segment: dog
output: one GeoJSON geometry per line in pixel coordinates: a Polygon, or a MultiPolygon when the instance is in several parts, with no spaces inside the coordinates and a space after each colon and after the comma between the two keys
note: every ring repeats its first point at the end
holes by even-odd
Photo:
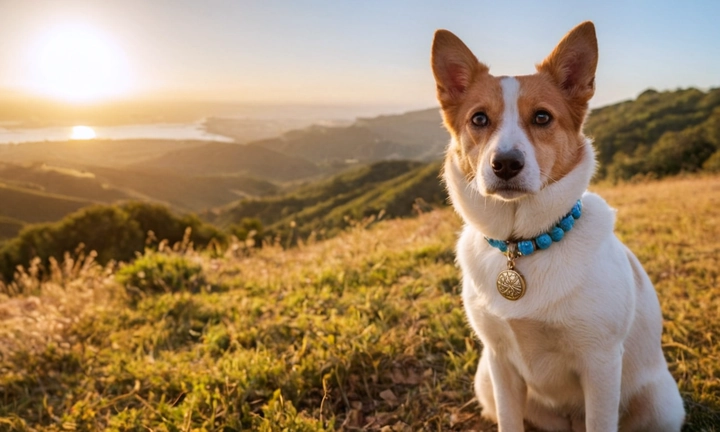
{"type": "Polygon", "coordinates": [[[647,274],[634,254],[614,235],[615,212],[600,196],[586,191],[596,167],[594,149],[582,129],[594,91],[598,51],[594,23],[585,22],[572,29],[536,68],[536,74],[524,76],[493,76],[460,39],[447,30],[437,30],[433,40],[431,61],[444,123],[451,136],[442,173],[454,209],[466,223],[457,243],[457,260],[462,272],[462,297],[468,321],[484,346],[473,384],[484,418],[497,423],[501,432],[523,431],[526,426],[546,431],[680,431],[685,415],[682,400],[661,349],[662,318],[657,295],[647,274]]]}

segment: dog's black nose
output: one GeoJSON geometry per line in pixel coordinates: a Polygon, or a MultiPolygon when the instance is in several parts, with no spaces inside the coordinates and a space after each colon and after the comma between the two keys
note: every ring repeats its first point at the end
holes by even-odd
{"type": "Polygon", "coordinates": [[[509,180],[521,172],[524,166],[524,156],[522,152],[516,149],[514,149],[509,151],[501,153],[495,153],[491,160],[491,166],[496,176],[504,180],[509,180]]]}

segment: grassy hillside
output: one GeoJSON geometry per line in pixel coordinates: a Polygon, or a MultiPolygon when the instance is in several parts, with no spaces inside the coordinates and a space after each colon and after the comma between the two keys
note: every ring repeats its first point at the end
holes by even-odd
{"type": "Polygon", "coordinates": [[[714,153],[717,160],[715,167],[705,166],[709,170],[720,171],[720,89],[712,89],[706,92],[691,88],[684,90],[658,92],[648,89],[636,99],[593,110],[589,117],[586,127],[587,134],[593,137],[600,163],[600,176],[621,179],[626,179],[638,175],[648,174],[663,176],[686,172],[699,171],[714,153]]]}
{"type": "Polygon", "coordinates": [[[306,237],[312,232],[322,237],[334,234],[354,221],[359,221],[366,217],[379,215],[381,211],[388,217],[401,217],[416,213],[419,205],[423,211],[427,205],[443,205],[446,195],[439,181],[440,162],[426,164],[408,161],[386,161],[354,169],[325,180],[308,184],[284,195],[243,200],[218,212],[206,213],[202,216],[217,225],[227,227],[246,218],[257,218],[274,234],[287,238],[291,236],[306,237]]]}
{"type": "MultiPolygon", "coordinates": [[[[493,430],[480,420],[472,392],[472,380],[481,347],[464,321],[459,291],[459,273],[453,262],[453,245],[460,222],[448,208],[413,219],[380,222],[368,230],[357,228],[336,238],[287,250],[270,247],[250,252],[239,245],[211,255],[184,248],[149,254],[116,272],[87,260],[55,267],[51,278],[41,283],[29,272],[12,285],[1,287],[5,295],[0,302],[0,343],[5,348],[0,359],[0,425],[13,430],[287,430],[369,429],[374,430],[493,430]]],[[[597,188],[618,210],[618,234],[637,254],[656,285],[664,315],[663,348],[688,409],[687,431],[716,431],[720,422],[720,397],[717,380],[720,371],[720,349],[715,339],[720,332],[720,298],[717,294],[719,244],[708,240],[720,238],[720,176],[597,188]]]]}
{"type": "Polygon", "coordinates": [[[55,167],[41,163],[20,165],[16,164],[0,163],[0,181],[7,184],[33,190],[100,202],[110,202],[129,198],[129,195],[117,189],[110,187],[102,182],[91,172],[55,167]]]}
{"type": "Polygon", "coordinates": [[[60,219],[65,215],[85,206],[92,205],[92,201],[73,198],[61,195],[47,193],[28,189],[20,188],[0,183],[0,216],[2,216],[25,222],[32,223],[52,221],[60,219]]]}
{"type": "Polygon", "coordinates": [[[199,211],[228,204],[241,198],[268,195],[276,192],[278,187],[269,182],[242,175],[232,175],[196,176],[165,172],[135,169],[121,169],[98,167],[87,168],[98,178],[134,198],[166,203],[177,209],[188,211],[199,211]]]}
{"type": "Polygon", "coordinates": [[[310,177],[321,173],[316,165],[300,157],[294,157],[279,153],[269,149],[254,145],[243,145],[224,143],[210,143],[197,147],[169,152],[158,157],[135,164],[134,167],[145,170],[156,170],[193,175],[222,175],[243,174],[262,179],[273,181],[287,181],[310,177]]]}

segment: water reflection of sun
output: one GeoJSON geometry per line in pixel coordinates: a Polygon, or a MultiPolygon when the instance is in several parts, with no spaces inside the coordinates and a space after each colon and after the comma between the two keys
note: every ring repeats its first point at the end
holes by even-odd
{"type": "Polygon", "coordinates": [[[96,134],[94,130],[90,127],[82,125],[72,127],[71,140],[88,140],[96,138],[96,134]]]}

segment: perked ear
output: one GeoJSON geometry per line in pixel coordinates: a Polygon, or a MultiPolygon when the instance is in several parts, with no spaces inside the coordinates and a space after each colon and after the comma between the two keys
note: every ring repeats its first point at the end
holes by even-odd
{"type": "Polygon", "coordinates": [[[589,20],[577,26],[569,32],[565,36],[546,59],[536,67],[538,71],[550,74],[561,88],[568,98],[585,105],[594,94],[595,84],[595,75],[598,58],[598,50],[594,24],[589,20]]]}
{"type": "Polygon", "coordinates": [[[431,63],[437,86],[437,97],[443,107],[460,102],[465,91],[470,85],[477,74],[489,71],[487,66],[479,62],[470,50],[459,38],[449,31],[440,29],[435,32],[432,48],[431,63]]]}

